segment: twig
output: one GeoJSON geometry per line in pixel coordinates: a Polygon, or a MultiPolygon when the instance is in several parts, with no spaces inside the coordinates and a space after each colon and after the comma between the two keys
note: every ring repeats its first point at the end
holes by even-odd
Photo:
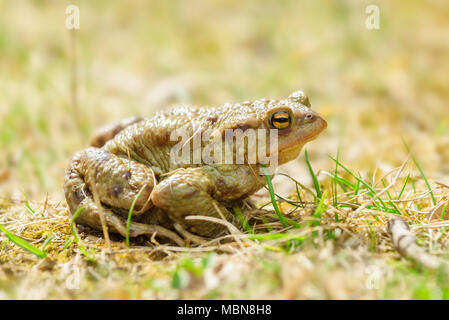
{"type": "Polygon", "coordinates": [[[409,259],[418,265],[420,265],[430,269],[436,269],[441,265],[439,259],[429,254],[422,248],[417,245],[415,235],[411,232],[409,227],[407,223],[402,218],[398,217],[392,217],[388,222],[388,231],[391,237],[394,246],[399,253],[404,257],[409,259]]]}
{"type": "MultiPolygon", "coordinates": [[[[185,219],[188,220],[202,220],[211,222],[223,225],[227,227],[230,232],[234,237],[234,238],[238,244],[239,243],[240,246],[243,250],[243,246],[240,239],[240,238],[236,236],[241,234],[241,233],[235,226],[226,220],[208,216],[204,216],[196,215],[194,216],[186,216],[185,219]]],[[[219,209],[218,210],[220,213],[219,209]]]]}
{"type": "Polygon", "coordinates": [[[104,214],[103,208],[96,192],[95,188],[92,188],[92,192],[95,204],[98,208],[99,215],[102,228],[102,230],[107,248],[109,253],[112,251],[108,228],[104,214]]]}
{"type": "Polygon", "coordinates": [[[442,187],[449,189],[449,185],[439,182],[436,182],[436,184],[442,187]]]}
{"type": "Polygon", "coordinates": [[[202,245],[206,244],[208,241],[205,239],[199,236],[193,234],[184,229],[180,224],[176,223],[175,222],[174,227],[185,239],[190,241],[190,242],[195,244],[202,245]]]}
{"type": "Polygon", "coordinates": [[[135,237],[144,234],[153,236],[154,233],[157,233],[157,236],[166,238],[171,240],[181,247],[185,247],[185,241],[179,236],[174,232],[163,227],[159,225],[146,224],[134,222],[130,226],[130,237],[135,237]]]}

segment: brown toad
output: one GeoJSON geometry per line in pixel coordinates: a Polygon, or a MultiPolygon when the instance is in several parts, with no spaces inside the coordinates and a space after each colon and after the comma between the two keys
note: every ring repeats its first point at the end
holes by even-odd
{"type": "MultiPolygon", "coordinates": [[[[90,147],[77,153],[71,160],[65,179],[64,188],[66,199],[72,214],[80,207],[84,208],[76,221],[102,231],[102,225],[107,225],[109,231],[126,236],[126,219],[132,203],[136,200],[129,227],[129,236],[134,237],[143,234],[167,237],[182,245],[182,238],[175,232],[192,237],[191,233],[207,237],[216,236],[224,230],[223,225],[210,221],[184,219],[190,215],[208,216],[233,220],[232,208],[265,185],[267,181],[261,171],[261,164],[275,159],[279,165],[297,158],[304,144],[318,136],[327,126],[326,121],[310,108],[309,99],[300,90],[290,95],[287,99],[277,100],[264,99],[238,104],[227,104],[214,108],[186,106],[160,112],[151,118],[132,118],[102,129],[92,141],[90,147]],[[276,133],[277,148],[268,155],[276,156],[265,162],[258,156],[254,162],[248,160],[254,151],[247,137],[243,151],[244,162],[237,162],[237,153],[243,150],[234,146],[226,151],[231,153],[231,161],[207,161],[194,155],[195,146],[191,147],[187,162],[180,163],[173,156],[174,147],[195,145],[194,138],[209,130],[216,140],[225,140],[226,132],[237,130],[244,133],[254,130],[268,134],[276,133]],[[180,145],[179,139],[172,139],[173,133],[182,129],[190,137],[180,145]]],[[[200,139],[200,148],[204,153],[205,142],[200,139]]],[[[220,148],[215,150],[225,150],[225,142],[220,148]]]]}

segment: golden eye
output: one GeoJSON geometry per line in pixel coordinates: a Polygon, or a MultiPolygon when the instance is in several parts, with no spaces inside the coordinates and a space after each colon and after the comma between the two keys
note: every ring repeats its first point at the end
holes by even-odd
{"type": "Polygon", "coordinates": [[[284,129],[290,127],[291,123],[291,118],[289,113],[285,111],[280,111],[275,113],[271,116],[270,123],[274,128],[280,129],[284,129]]]}

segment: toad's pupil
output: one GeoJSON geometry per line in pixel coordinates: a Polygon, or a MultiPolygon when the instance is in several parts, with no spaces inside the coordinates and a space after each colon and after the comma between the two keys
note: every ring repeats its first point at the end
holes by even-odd
{"type": "Polygon", "coordinates": [[[283,116],[279,117],[275,117],[274,121],[277,122],[284,123],[282,122],[287,122],[289,121],[288,117],[284,117],[283,116]]]}
{"type": "Polygon", "coordinates": [[[277,113],[273,115],[272,120],[272,125],[277,128],[279,129],[286,128],[290,125],[290,117],[288,113],[283,112],[281,113],[277,113]]]}

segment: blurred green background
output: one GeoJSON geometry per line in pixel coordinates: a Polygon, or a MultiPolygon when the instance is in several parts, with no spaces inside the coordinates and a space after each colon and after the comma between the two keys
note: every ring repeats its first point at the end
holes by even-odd
{"type": "MultiPolygon", "coordinates": [[[[434,178],[444,178],[449,172],[449,80],[449,2],[443,1],[398,0],[394,1],[260,1],[212,0],[190,1],[32,1],[0,1],[0,197],[22,198],[21,191],[39,201],[47,192],[57,199],[63,199],[61,188],[65,168],[71,155],[86,145],[93,130],[102,125],[135,114],[150,116],[157,110],[179,102],[209,105],[260,98],[282,98],[298,88],[308,93],[313,107],[330,122],[326,133],[308,147],[317,169],[331,167],[327,154],[335,154],[340,145],[342,161],[363,174],[370,174],[377,169],[386,172],[403,161],[407,154],[401,139],[406,139],[427,173],[434,178]],[[74,42],[65,26],[66,6],[76,4],[80,10],[80,30],[74,31],[74,42]],[[365,27],[366,7],[373,4],[380,8],[380,30],[370,30],[365,27]],[[71,80],[75,61],[78,107],[73,106],[71,80]]],[[[301,180],[303,169],[302,165],[289,173],[301,180]]]]}

